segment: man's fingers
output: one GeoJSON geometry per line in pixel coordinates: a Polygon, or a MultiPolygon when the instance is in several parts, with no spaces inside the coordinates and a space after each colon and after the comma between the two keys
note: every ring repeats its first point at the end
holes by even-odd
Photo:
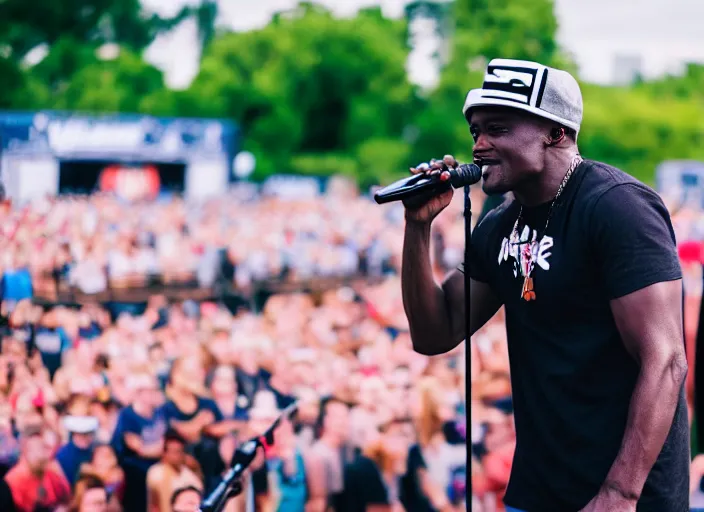
{"type": "Polygon", "coordinates": [[[433,159],[431,163],[431,169],[437,170],[441,170],[444,169],[444,165],[442,161],[437,160],[433,159]]]}
{"type": "MultiPolygon", "coordinates": [[[[424,173],[431,172],[431,174],[436,174],[439,172],[447,172],[447,170],[456,168],[458,164],[455,158],[451,155],[445,155],[442,160],[432,159],[428,162],[424,162],[414,167],[410,167],[409,170],[412,174],[424,173]]],[[[449,173],[447,176],[443,176],[443,179],[449,179],[449,173]]]]}
{"type": "Polygon", "coordinates": [[[457,167],[458,163],[455,158],[451,155],[445,155],[443,159],[443,163],[447,166],[451,168],[453,168],[457,167]]]}

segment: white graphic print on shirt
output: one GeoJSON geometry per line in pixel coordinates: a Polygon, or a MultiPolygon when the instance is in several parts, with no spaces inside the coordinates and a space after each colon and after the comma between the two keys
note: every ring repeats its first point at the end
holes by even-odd
{"type": "Polygon", "coordinates": [[[550,264],[548,260],[551,255],[550,249],[553,247],[553,238],[549,236],[544,236],[538,244],[537,239],[537,230],[532,229],[526,225],[523,230],[520,236],[516,236],[513,232],[509,238],[503,239],[498,259],[499,264],[511,258],[513,262],[513,270],[515,278],[519,275],[524,276],[526,275],[530,262],[533,261],[541,268],[546,271],[550,269],[550,264]]]}

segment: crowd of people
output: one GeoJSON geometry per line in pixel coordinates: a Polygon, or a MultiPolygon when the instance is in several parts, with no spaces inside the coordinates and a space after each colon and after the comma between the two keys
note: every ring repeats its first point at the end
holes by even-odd
{"type": "MultiPolygon", "coordinates": [[[[318,198],[295,201],[273,197],[241,198],[223,197],[199,204],[178,200],[128,205],[106,195],[52,198],[5,211],[1,229],[5,243],[2,265],[2,353],[0,357],[0,448],[2,511],[72,510],[177,511],[196,510],[200,500],[216,486],[240,444],[265,430],[289,403],[298,402],[298,414],[278,427],[274,441],[243,480],[243,492],[231,501],[229,510],[360,510],[371,504],[387,510],[460,510],[465,508],[465,435],[463,349],[432,359],[413,352],[401,301],[399,275],[403,212],[398,206],[380,207],[344,185],[318,198]],[[217,300],[174,300],[157,292],[144,304],[104,303],[88,300],[76,305],[35,300],[52,282],[75,287],[88,296],[110,288],[136,288],[154,281],[189,283],[204,289],[224,280],[245,296],[258,281],[305,282],[328,277],[350,278],[332,289],[291,291],[270,296],[259,311],[242,304],[236,308],[217,300]]],[[[461,204],[438,233],[438,277],[462,258],[461,204]]]]}
{"type": "MultiPolygon", "coordinates": [[[[42,510],[192,512],[221,479],[239,445],[262,432],[294,401],[299,411],[276,430],[274,441],[245,476],[241,494],[231,500],[226,511],[354,511],[361,510],[451,512],[468,509],[464,477],[470,468],[473,486],[472,511],[502,511],[501,498],[508,480],[515,444],[506,336],[501,312],[473,337],[471,345],[471,395],[473,423],[466,434],[464,344],[448,354],[429,358],[413,351],[401,300],[400,269],[404,219],[401,205],[378,206],[346,184],[322,196],[298,201],[271,197],[224,197],[197,204],[177,199],[128,206],[108,195],[49,199],[4,211],[0,228],[3,239],[0,390],[0,510],[30,512],[42,510]],[[151,283],[189,283],[204,289],[225,281],[245,296],[260,281],[303,282],[332,276],[348,278],[348,282],[326,290],[302,289],[271,295],[260,310],[243,304],[234,307],[217,300],[174,300],[156,292],[144,305],[85,301],[80,304],[37,303],[37,290],[63,283],[91,296],[109,288],[139,287],[151,283]],[[466,444],[471,444],[471,461],[466,460],[466,444]]],[[[434,224],[434,267],[438,279],[463,260],[464,234],[461,193],[434,224]]],[[[481,191],[472,191],[473,212],[480,212],[484,200],[481,191]]]]}

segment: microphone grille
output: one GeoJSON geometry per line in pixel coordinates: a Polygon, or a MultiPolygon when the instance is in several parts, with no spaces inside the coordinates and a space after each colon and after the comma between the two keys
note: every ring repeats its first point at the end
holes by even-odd
{"type": "Polygon", "coordinates": [[[482,176],[482,169],[477,165],[473,163],[469,164],[462,164],[458,167],[457,172],[459,179],[460,183],[457,184],[460,186],[471,185],[476,183],[480,181],[482,176]]]}

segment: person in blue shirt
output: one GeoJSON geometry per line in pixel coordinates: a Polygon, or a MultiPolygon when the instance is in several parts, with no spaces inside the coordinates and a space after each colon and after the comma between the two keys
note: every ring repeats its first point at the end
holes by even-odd
{"type": "Polygon", "coordinates": [[[163,410],[156,407],[160,400],[160,390],[154,377],[148,374],[137,374],[130,377],[128,384],[133,393],[132,403],[120,411],[111,444],[125,473],[125,496],[124,509],[136,512],[146,512],[146,475],[149,468],[158,461],[163,452],[164,438],[167,428],[167,423],[163,410]]]}
{"type": "Polygon", "coordinates": [[[63,328],[59,325],[59,321],[56,309],[45,313],[42,317],[39,324],[36,329],[34,337],[34,344],[41,354],[42,362],[49,372],[52,379],[61,366],[63,353],[72,347],[73,343],[63,328]]]}
{"type": "Polygon", "coordinates": [[[183,357],[175,360],[170,370],[167,387],[168,400],[163,408],[164,414],[169,427],[176,431],[187,443],[187,451],[194,456],[203,469],[207,487],[219,477],[218,469],[220,458],[217,441],[218,425],[222,423],[224,419],[223,415],[217,405],[212,399],[202,397],[206,393],[205,384],[205,372],[200,359],[183,357]]]}
{"type": "Polygon", "coordinates": [[[275,432],[275,442],[274,446],[275,456],[268,461],[267,465],[269,477],[268,481],[273,484],[270,490],[275,499],[275,511],[280,512],[296,512],[304,510],[308,497],[305,464],[300,448],[296,446],[296,438],[293,425],[290,421],[282,421],[275,432]]]}
{"type": "Polygon", "coordinates": [[[31,299],[33,296],[33,291],[31,275],[28,268],[25,256],[17,254],[10,266],[5,269],[0,280],[2,300],[16,303],[25,299],[31,299]]]}
{"type": "Polygon", "coordinates": [[[68,442],[59,449],[56,455],[56,459],[63,471],[72,488],[76,482],[81,465],[92,461],[95,435],[99,425],[96,418],[88,416],[67,416],[64,421],[64,425],[66,429],[70,434],[70,438],[68,442]]]}

